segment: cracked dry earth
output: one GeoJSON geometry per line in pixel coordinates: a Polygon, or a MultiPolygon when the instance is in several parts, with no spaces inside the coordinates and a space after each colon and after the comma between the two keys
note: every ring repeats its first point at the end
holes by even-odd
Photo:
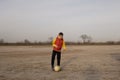
{"type": "Polygon", "coordinates": [[[74,46],[67,46],[67,51],[63,51],[62,54],[62,59],[61,63],[62,71],[58,72],[53,72],[50,67],[50,62],[52,49],[51,46],[0,46],[0,80],[120,80],[120,47],[119,45],[109,46],[76,46],[72,45],[74,46]]]}

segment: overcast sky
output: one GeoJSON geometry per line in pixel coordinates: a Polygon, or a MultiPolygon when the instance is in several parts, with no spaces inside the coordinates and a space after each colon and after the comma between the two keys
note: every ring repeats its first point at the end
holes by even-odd
{"type": "Polygon", "coordinates": [[[90,35],[93,39],[95,41],[107,41],[116,40],[114,41],[120,40],[120,0],[0,0],[0,39],[2,38],[6,41],[12,42],[19,41],[23,41],[24,39],[28,39],[32,41],[47,41],[49,37],[53,36],[54,38],[60,31],[64,32],[65,36],[64,37],[66,41],[79,41],[80,38],[79,38],[81,34],[86,34],[90,35]]]}

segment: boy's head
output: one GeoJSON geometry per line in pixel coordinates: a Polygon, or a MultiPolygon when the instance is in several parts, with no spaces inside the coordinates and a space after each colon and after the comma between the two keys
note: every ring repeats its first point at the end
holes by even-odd
{"type": "Polygon", "coordinates": [[[63,35],[65,35],[61,32],[58,34],[58,38],[63,39],[63,35]]]}

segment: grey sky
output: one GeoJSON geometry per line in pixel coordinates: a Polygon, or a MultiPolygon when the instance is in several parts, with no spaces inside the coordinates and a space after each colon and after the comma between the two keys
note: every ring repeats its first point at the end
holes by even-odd
{"type": "Polygon", "coordinates": [[[32,41],[44,41],[48,40],[48,37],[52,37],[50,36],[56,37],[57,33],[61,31],[65,33],[65,39],[68,41],[78,41],[81,34],[87,34],[91,36],[92,36],[94,41],[99,41],[120,40],[120,0],[0,0],[0,40],[2,37],[6,41],[14,42],[15,41],[23,41],[24,39],[28,39],[32,41]]]}

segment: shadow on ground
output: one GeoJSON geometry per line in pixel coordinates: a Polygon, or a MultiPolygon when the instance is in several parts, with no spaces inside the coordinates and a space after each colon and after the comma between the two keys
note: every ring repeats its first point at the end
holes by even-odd
{"type": "Polygon", "coordinates": [[[120,61],[120,53],[112,53],[111,55],[113,59],[118,60],[116,61],[120,61]]]}
{"type": "Polygon", "coordinates": [[[83,72],[83,74],[85,78],[85,80],[100,80],[101,76],[101,72],[95,67],[92,65],[90,65],[90,66],[86,68],[83,72]]]}

